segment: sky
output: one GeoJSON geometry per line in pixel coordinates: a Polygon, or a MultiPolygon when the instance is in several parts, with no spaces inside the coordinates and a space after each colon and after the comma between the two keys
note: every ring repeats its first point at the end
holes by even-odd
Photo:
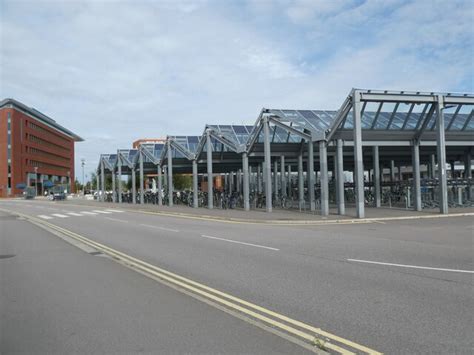
{"type": "Polygon", "coordinates": [[[80,159],[86,160],[85,170],[88,175],[97,168],[100,153],[114,153],[119,148],[130,148],[135,139],[164,137],[168,135],[201,135],[206,124],[254,124],[261,108],[314,109],[338,109],[352,88],[452,92],[474,92],[474,0],[352,0],[240,0],[113,1],[109,0],[71,1],[44,1],[0,0],[0,98],[14,98],[44,113],[86,140],[76,144],[76,176],[81,180],[80,159]]]}

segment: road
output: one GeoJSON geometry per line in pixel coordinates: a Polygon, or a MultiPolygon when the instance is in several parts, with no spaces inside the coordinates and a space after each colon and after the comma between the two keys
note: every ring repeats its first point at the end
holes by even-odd
{"type": "MultiPolygon", "coordinates": [[[[25,214],[66,229],[141,260],[218,290],[318,328],[371,349],[390,354],[445,353],[471,354],[473,349],[473,219],[469,217],[398,221],[350,225],[287,226],[221,222],[209,220],[198,220],[133,212],[124,209],[118,210],[106,204],[96,204],[90,207],[58,202],[40,201],[0,201],[0,208],[25,214]]],[[[120,300],[138,299],[125,307],[131,319],[133,312],[144,312],[143,327],[159,322],[162,307],[146,307],[151,303],[141,299],[152,293],[149,279],[109,260],[88,255],[68,258],[72,251],[60,256],[65,267],[55,271],[55,279],[61,284],[61,274],[82,277],[93,284],[82,287],[92,291],[83,306],[112,302],[109,311],[121,313],[120,300]],[[107,275],[105,280],[91,280],[85,276],[103,274],[107,275]]],[[[283,339],[208,306],[203,310],[193,303],[194,312],[206,313],[201,320],[209,329],[201,341],[215,344],[204,349],[176,348],[174,352],[293,353],[306,350],[283,339]],[[216,339],[225,339],[225,331],[242,332],[247,348],[232,347],[233,342],[214,343],[216,339]],[[223,326],[209,327],[220,322],[206,322],[213,317],[220,320],[223,326]],[[266,335],[253,336],[258,331],[266,335]]],[[[14,246],[18,241],[10,235],[25,235],[37,242],[25,241],[17,248],[58,242],[40,232],[19,233],[16,226],[7,239],[14,246]]],[[[113,327],[104,329],[109,323],[98,320],[98,325],[107,336],[101,344],[105,347],[122,331],[123,316],[112,319],[113,327]]],[[[189,331],[190,324],[178,312],[172,321],[177,335],[167,334],[167,349],[173,349],[173,338],[189,331]]],[[[6,281],[13,290],[20,271],[10,271],[13,276],[2,278],[2,290],[6,281]]],[[[175,296],[168,296],[179,311],[181,302],[190,302],[185,295],[175,296]]],[[[158,296],[172,292],[164,286],[153,282],[158,296]]],[[[7,332],[8,344],[15,344],[14,334],[22,333],[21,329],[7,332]]],[[[81,333],[82,327],[74,328],[74,312],[71,319],[57,321],[70,323],[75,332],[81,333]]],[[[31,280],[28,293],[34,296],[36,283],[31,280]]],[[[51,276],[45,271],[40,278],[46,282],[51,276]]],[[[82,335],[93,343],[97,337],[88,338],[89,329],[82,335]]],[[[133,343],[142,344],[138,333],[133,343]]],[[[147,338],[144,344],[152,346],[153,341],[147,338]]],[[[165,310],[174,309],[172,303],[165,310]]],[[[2,318],[5,311],[2,300],[2,318]]],[[[27,307],[35,309],[34,302],[27,307]]],[[[2,226],[10,223],[2,220],[2,226]]]]}

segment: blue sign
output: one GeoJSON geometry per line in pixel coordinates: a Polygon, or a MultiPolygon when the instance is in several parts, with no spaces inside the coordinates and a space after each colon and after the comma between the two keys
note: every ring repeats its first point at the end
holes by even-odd
{"type": "Polygon", "coordinates": [[[43,187],[46,188],[50,188],[54,186],[54,183],[48,180],[47,180],[43,182],[43,187]]]}

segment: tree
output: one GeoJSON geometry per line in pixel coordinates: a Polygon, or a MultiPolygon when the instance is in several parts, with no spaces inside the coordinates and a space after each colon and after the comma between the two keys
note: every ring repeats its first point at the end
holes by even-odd
{"type": "Polygon", "coordinates": [[[192,187],[192,176],[188,175],[178,174],[174,175],[173,176],[173,184],[175,189],[178,190],[182,190],[191,189],[192,187]]]}
{"type": "Polygon", "coordinates": [[[83,189],[83,185],[76,179],[75,178],[74,187],[75,185],[75,189],[76,193],[78,191],[82,191],[83,189]]]}

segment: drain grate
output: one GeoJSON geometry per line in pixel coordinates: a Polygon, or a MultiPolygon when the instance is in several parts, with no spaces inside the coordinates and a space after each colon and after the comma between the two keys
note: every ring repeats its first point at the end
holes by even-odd
{"type": "Polygon", "coordinates": [[[4,255],[0,255],[0,259],[6,259],[11,258],[17,255],[11,254],[6,254],[4,255]]]}

